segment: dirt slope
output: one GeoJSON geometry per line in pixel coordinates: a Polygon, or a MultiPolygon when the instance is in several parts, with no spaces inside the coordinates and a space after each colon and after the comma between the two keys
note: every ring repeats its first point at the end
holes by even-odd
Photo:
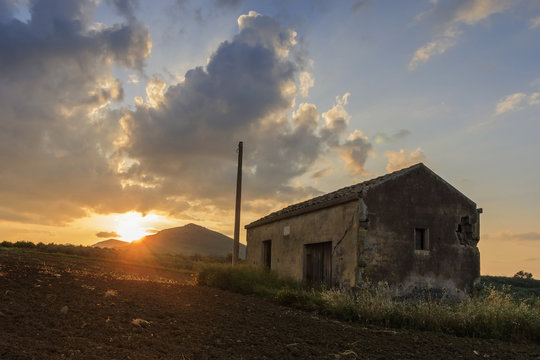
{"type": "Polygon", "coordinates": [[[426,332],[396,330],[342,323],[277,305],[262,299],[225,292],[210,288],[193,286],[193,277],[188,274],[82,259],[69,258],[46,254],[0,250],[0,359],[289,359],[540,359],[540,344],[516,344],[490,340],[463,338],[426,332]]]}

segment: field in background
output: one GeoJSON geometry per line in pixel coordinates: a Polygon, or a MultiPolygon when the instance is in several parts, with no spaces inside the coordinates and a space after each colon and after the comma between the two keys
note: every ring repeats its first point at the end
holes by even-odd
{"type": "Polygon", "coordinates": [[[520,302],[524,301],[528,303],[536,303],[540,298],[540,280],[532,279],[528,279],[513,277],[491,276],[482,276],[482,283],[486,286],[511,295],[515,301],[520,302]]]}
{"type": "Polygon", "coordinates": [[[198,255],[167,254],[155,253],[141,249],[132,250],[130,249],[117,249],[70,245],[35,243],[23,241],[19,241],[14,243],[4,241],[0,243],[0,248],[13,249],[23,249],[33,251],[71,256],[74,257],[91,258],[133,264],[142,265],[167,269],[182,270],[189,272],[196,272],[200,270],[204,264],[215,263],[231,263],[231,257],[204,256],[198,255]]]}

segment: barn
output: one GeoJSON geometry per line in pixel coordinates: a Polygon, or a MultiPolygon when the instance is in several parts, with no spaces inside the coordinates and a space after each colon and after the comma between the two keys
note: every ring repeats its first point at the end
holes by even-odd
{"type": "Polygon", "coordinates": [[[436,174],[421,162],[410,167],[289,206],[246,225],[247,235],[247,249],[246,260],[248,264],[270,268],[281,275],[312,282],[323,282],[329,286],[344,289],[354,289],[365,285],[385,282],[398,294],[407,294],[419,288],[442,289],[460,295],[471,292],[480,275],[480,256],[477,244],[479,240],[479,216],[482,211],[475,203],[436,174]]]}

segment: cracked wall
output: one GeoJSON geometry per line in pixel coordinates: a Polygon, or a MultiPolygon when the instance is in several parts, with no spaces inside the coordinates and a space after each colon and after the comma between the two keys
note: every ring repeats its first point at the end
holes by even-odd
{"type": "Polygon", "coordinates": [[[480,277],[480,260],[479,251],[476,245],[478,241],[479,215],[474,203],[428,169],[420,168],[405,175],[368,190],[364,198],[368,214],[368,224],[366,233],[358,237],[362,247],[359,253],[359,271],[362,275],[362,279],[376,283],[384,280],[400,293],[410,292],[411,288],[423,286],[446,289],[453,292],[471,291],[474,283],[480,277]],[[415,229],[427,229],[427,249],[418,250],[415,246],[415,229]]]}

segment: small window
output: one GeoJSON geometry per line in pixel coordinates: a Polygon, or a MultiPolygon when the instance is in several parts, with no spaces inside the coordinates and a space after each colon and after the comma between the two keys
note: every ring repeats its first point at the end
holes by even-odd
{"type": "Polygon", "coordinates": [[[266,240],[262,242],[263,248],[263,263],[264,267],[270,269],[271,267],[271,240],[266,240]]]}
{"type": "Polygon", "coordinates": [[[428,233],[427,229],[423,228],[415,228],[414,236],[415,240],[415,250],[429,250],[428,233]]]}

